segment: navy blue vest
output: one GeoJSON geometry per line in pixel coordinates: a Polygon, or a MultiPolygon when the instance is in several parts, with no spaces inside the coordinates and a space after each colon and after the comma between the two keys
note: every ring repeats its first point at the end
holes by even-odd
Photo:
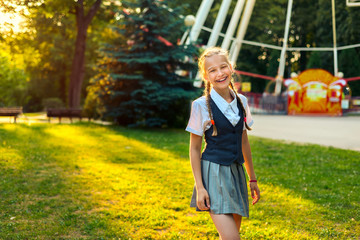
{"type": "Polygon", "coordinates": [[[205,141],[206,145],[201,158],[205,160],[224,165],[230,165],[236,161],[240,164],[244,164],[244,160],[242,150],[242,137],[244,121],[242,109],[239,100],[237,100],[237,107],[238,105],[240,119],[235,128],[231,123],[223,114],[210,97],[210,105],[212,112],[214,121],[217,128],[217,136],[212,136],[213,130],[213,125],[207,130],[205,132],[205,141]]]}

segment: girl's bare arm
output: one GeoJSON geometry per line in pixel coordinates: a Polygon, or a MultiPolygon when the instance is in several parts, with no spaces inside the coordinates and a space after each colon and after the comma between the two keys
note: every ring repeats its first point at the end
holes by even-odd
{"type": "MultiPolygon", "coordinates": [[[[248,131],[244,130],[242,136],[242,150],[245,162],[244,164],[248,175],[251,181],[252,180],[256,180],[256,177],[253,165],[250,144],[248,140],[247,132],[248,131]]],[[[257,203],[259,201],[260,197],[260,191],[256,182],[251,182],[250,185],[251,193],[253,200],[253,204],[257,203]]]]}
{"type": "Polygon", "coordinates": [[[189,150],[190,160],[194,177],[197,193],[197,205],[199,209],[204,210],[208,210],[210,206],[210,202],[208,194],[205,188],[204,187],[202,180],[201,167],[201,153],[202,141],[202,137],[195,134],[191,133],[190,138],[190,146],[189,150]]]}

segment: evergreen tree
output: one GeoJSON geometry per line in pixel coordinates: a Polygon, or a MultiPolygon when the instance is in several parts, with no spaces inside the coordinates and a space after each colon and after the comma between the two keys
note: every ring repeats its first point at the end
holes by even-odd
{"type": "Polygon", "coordinates": [[[167,7],[167,1],[147,0],[139,0],[134,3],[122,2],[123,9],[118,12],[119,20],[114,28],[114,41],[102,50],[104,57],[98,66],[100,74],[92,80],[92,84],[88,89],[88,97],[85,108],[90,109],[96,108],[97,113],[104,118],[110,118],[122,125],[163,126],[182,126],[187,119],[190,106],[190,99],[194,98],[198,93],[192,85],[193,79],[176,74],[178,69],[194,71],[195,65],[187,60],[198,54],[195,46],[178,46],[165,40],[171,35],[181,35],[184,31],[183,20],[178,17],[179,8],[170,11],[167,7]]]}

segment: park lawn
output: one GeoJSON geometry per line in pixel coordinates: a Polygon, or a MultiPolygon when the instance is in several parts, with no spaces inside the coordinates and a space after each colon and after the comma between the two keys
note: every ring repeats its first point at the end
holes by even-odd
{"type": "MultiPolygon", "coordinates": [[[[130,129],[113,126],[102,126],[90,123],[77,123],[72,125],[60,124],[0,124],[0,239],[218,239],[216,231],[207,213],[197,213],[189,207],[189,201],[192,193],[193,179],[188,158],[188,134],[182,130],[152,130],[130,129]]],[[[300,145],[250,136],[255,167],[262,195],[259,203],[250,207],[250,218],[243,220],[241,233],[242,239],[360,239],[360,152],[343,150],[315,145],[300,145]]]]}
{"type": "Polygon", "coordinates": [[[29,117],[33,117],[41,115],[46,115],[46,112],[34,112],[30,113],[23,113],[23,115],[29,117]]]}

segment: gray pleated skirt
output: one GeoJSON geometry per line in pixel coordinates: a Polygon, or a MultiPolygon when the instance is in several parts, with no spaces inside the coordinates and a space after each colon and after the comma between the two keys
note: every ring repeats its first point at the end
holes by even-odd
{"type": "MultiPolygon", "coordinates": [[[[201,159],[202,180],[205,188],[208,192],[210,200],[210,211],[215,214],[237,214],[245,217],[249,217],[249,206],[247,185],[243,165],[236,163],[231,164],[230,166],[222,165],[201,159]]],[[[197,211],[202,211],[196,207],[196,197],[197,195],[195,185],[194,188],[191,200],[190,207],[195,207],[197,211]]]]}

